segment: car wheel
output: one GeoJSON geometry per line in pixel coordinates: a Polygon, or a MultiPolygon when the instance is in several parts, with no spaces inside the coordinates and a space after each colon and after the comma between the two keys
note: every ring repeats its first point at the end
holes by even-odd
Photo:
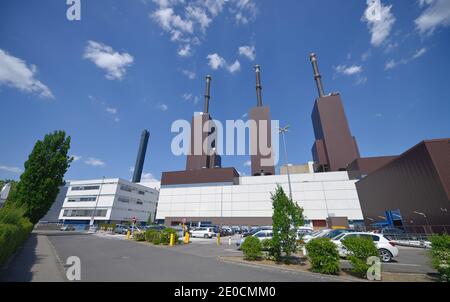
{"type": "Polygon", "coordinates": [[[380,249],[379,251],[379,255],[381,259],[382,262],[390,262],[392,260],[393,256],[387,249],[380,249]]]}
{"type": "Polygon", "coordinates": [[[205,233],[204,238],[207,239],[208,237],[207,233],[206,235],[205,233]]]}

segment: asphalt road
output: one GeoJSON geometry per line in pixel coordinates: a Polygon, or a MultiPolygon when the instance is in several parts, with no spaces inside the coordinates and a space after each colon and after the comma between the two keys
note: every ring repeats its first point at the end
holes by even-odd
{"type": "Polygon", "coordinates": [[[246,282],[301,281],[339,281],[332,277],[324,277],[309,273],[281,271],[277,269],[257,267],[223,262],[214,257],[203,256],[187,253],[178,247],[170,248],[156,247],[125,240],[117,240],[95,236],[87,236],[70,235],[66,236],[48,236],[59,257],[63,262],[70,256],[78,256],[81,261],[81,281],[159,281],[178,282],[182,281],[199,282],[211,281],[220,282],[236,281],[246,282]]]}
{"type": "MultiPolygon", "coordinates": [[[[220,282],[235,281],[249,282],[256,281],[278,282],[290,281],[297,282],[320,281],[340,281],[334,277],[323,276],[306,272],[285,271],[275,268],[268,268],[220,261],[217,256],[234,256],[242,254],[236,249],[235,242],[239,237],[233,237],[232,244],[228,246],[228,238],[222,238],[222,244],[218,247],[215,239],[192,239],[192,244],[176,246],[172,248],[151,246],[151,245],[124,240],[124,236],[118,235],[97,234],[93,235],[61,232],[33,234],[22,249],[9,265],[7,271],[2,274],[1,281],[65,281],[65,270],[63,266],[68,256],[78,256],[81,261],[81,281],[172,281],[176,282],[183,281],[199,282],[212,281],[220,282]]],[[[395,262],[383,265],[382,271],[412,273],[430,273],[435,271],[430,268],[426,250],[415,248],[399,247],[400,251],[399,256],[395,262]]],[[[345,260],[342,266],[346,266],[345,260]]]]}

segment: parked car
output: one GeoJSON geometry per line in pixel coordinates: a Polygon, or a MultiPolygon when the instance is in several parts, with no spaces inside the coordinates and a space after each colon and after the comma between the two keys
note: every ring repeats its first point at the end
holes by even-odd
{"type": "Polygon", "coordinates": [[[392,239],[396,238],[397,237],[404,237],[406,234],[406,232],[402,229],[394,227],[385,227],[378,230],[374,231],[374,233],[378,233],[388,237],[393,237],[392,239]]]}
{"type": "Polygon", "coordinates": [[[243,234],[243,237],[251,236],[262,230],[272,230],[272,227],[270,226],[263,226],[259,227],[254,227],[248,232],[243,234]]]}
{"type": "Polygon", "coordinates": [[[376,247],[378,250],[380,258],[382,262],[390,262],[394,258],[398,256],[398,249],[393,242],[386,238],[384,235],[380,234],[365,232],[353,232],[349,233],[343,233],[337,237],[331,240],[338,247],[339,255],[344,258],[348,253],[342,242],[345,238],[354,237],[363,237],[370,238],[374,242],[376,247]]]}
{"type": "Polygon", "coordinates": [[[297,230],[297,240],[303,239],[305,236],[310,235],[313,233],[313,229],[309,227],[302,227],[297,230]]]}
{"type": "MultiPolygon", "coordinates": [[[[260,230],[250,236],[252,236],[259,239],[261,241],[265,240],[266,239],[272,239],[273,235],[273,231],[271,229],[268,229],[264,230],[260,230]]],[[[235,243],[238,247],[240,250],[240,247],[245,240],[247,238],[245,237],[235,243]]]]}
{"type": "Polygon", "coordinates": [[[213,227],[200,227],[193,230],[191,232],[191,237],[210,238],[217,236],[217,234],[214,229],[213,227]]]}
{"type": "Polygon", "coordinates": [[[128,230],[128,227],[124,225],[118,224],[117,224],[114,230],[114,233],[121,234],[127,234],[128,230]]]}
{"type": "Polygon", "coordinates": [[[59,231],[75,231],[75,227],[71,225],[65,225],[59,229],[61,230],[59,231]]]}
{"type": "Polygon", "coordinates": [[[355,230],[349,229],[333,229],[328,232],[326,232],[318,236],[321,237],[326,238],[333,239],[338,236],[344,233],[348,233],[355,232],[355,230]]]}

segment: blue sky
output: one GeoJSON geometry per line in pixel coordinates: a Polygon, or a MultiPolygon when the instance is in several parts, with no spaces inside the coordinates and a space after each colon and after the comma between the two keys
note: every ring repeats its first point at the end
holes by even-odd
{"type": "MultiPolygon", "coordinates": [[[[172,156],[170,144],[174,134],[169,131],[175,119],[191,119],[194,112],[203,110],[204,75],[209,74],[213,76],[210,111],[214,118],[222,121],[241,118],[256,102],[253,65],[262,64],[263,103],[271,107],[272,118],[291,126],[287,139],[289,158],[292,163],[304,163],[312,158],[310,149],[314,139],[310,114],[317,94],[309,60],[309,52],[316,51],[326,92],[340,91],[352,132],[357,139],[362,156],[397,155],[422,140],[450,136],[450,112],[448,71],[450,66],[450,2],[446,0],[382,0],[377,20],[364,18],[366,10],[374,6],[365,0],[353,1],[194,0],[141,0],[127,1],[111,0],[81,1],[81,21],[68,21],[66,1],[43,0],[37,1],[11,0],[0,2],[0,125],[2,132],[0,143],[0,178],[18,178],[35,141],[51,131],[61,129],[72,137],[71,154],[77,157],[66,175],[66,179],[87,179],[101,176],[131,178],[130,168],[134,163],[141,131],[145,128],[150,130],[149,147],[144,169],[147,178],[159,179],[162,171],[180,170],[185,167],[185,157],[172,156]]],[[[234,166],[240,172],[249,174],[248,158],[240,156],[225,156],[223,166],[234,166]]]]}

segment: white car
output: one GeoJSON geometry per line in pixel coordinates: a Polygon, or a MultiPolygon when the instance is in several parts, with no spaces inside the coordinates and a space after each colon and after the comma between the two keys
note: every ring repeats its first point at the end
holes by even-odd
{"type": "Polygon", "coordinates": [[[340,257],[344,257],[348,254],[348,250],[344,246],[342,242],[345,238],[354,237],[364,237],[369,238],[373,240],[378,251],[382,262],[390,262],[394,258],[398,256],[398,249],[395,245],[395,243],[389,240],[381,234],[372,233],[364,232],[354,232],[350,233],[344,233],[333,239],[332,242],[337,246],[340,257]]]}
{"type": "MultiPolygon", "coordinates": [[[[257,238],[261,241],[265,240],[266,239],[272,239],[273,235],[273,231],[271,230],[261,230],[259,231],[252,235],[250,235],[257,238]]],[[[236,243],[239,248],[245,240],[247,238],[245,237],[236,243]]]]}
{"type": "Polygon", "coordinates": [[[215,232],[213,227],[200,227],[193,230],[191,232],[191,237],[210,238],[211,238],[217,235],[215,232]]]}
{"type": "Polygon", "coordinates": [[[304,235],[302,238],[305,243],[309,242],[311,239],[320,237],[331,231],[331,229],[321,229],[323,230],[318,230],[309,234],[304,235]]]}

